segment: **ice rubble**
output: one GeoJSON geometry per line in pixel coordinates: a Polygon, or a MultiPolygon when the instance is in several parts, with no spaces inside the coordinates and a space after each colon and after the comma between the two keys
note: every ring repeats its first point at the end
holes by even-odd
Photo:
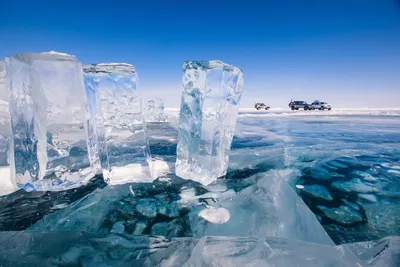
{"type": "Polygon", "coordinates": [[[228,153],[230,149],[235,128],[237,113],[241,97],[243,85],[243,76],[242,71],[238,68],[224,63],[220,61],[186,61],[183,66],[183,89],[181,102],[178,143],[177,148],[176,173],[181,178],[194,180],[206,185],[211,183],[220,177],[226,174],[229,160],[228,153]]]}

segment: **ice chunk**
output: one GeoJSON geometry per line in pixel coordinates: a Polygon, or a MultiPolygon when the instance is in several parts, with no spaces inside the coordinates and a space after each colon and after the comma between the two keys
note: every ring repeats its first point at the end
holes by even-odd
{"type": "Polygon", "coordinates": [[[113,233],[119,234],[123,234],[125,232],[125,228],[124,223],[123,221],[118,221],[120,222],[115,223],[112,228],[110,232],[113,233]]]}
{"type": "Polygon", "coordinates": [[[350,249],[354,254],[360,258],[365,265],[363,266],[374,266],[391,267],[400,266],[400,236],[392,236],[376,241],[361,242],[345,244],[341,246],[350,249]]]}
{"type": "Polygon", "coordinates": [[[202,209],[204,210],[200,211],[199,216],[212,223],[219,224],[223,224],[230,220],[230,214],[228,210],[224,208],[219,208],[209,207],[211,208],[202,209]]]}
{"type": "Polygon", "coordinates": [[[139,221],[136,225],[136,227],[133,233],[135,235],[141,235],[145,229],[146,229],[148,225],[146,221],[139,221]]]}
{"type": "Polygon", "coordinates": [[[28,191],[63,190],[80,186],[86,182],[100,171],[99,159],[94,156],[93,147],[87,142],[89,133],[90,118],[83,80],[82,64],[73,56],[55,53],[25,53],[6,58],[7,81],[10,92],[10,109],[13,138],[10,153],[15,162],[15,166],[11,166],[11,175],[15,175],[17,186],[28,191]]]}
{"type": "Polygon", "coordinates": [[[323,245],[293,240],[269,237],[265,238],[252,238],[244,237],[240,238],[226,237],[203,237],[195,246],[187,262],[183,265],[184,267],[207,266],[251,266],[264,267],[274,266],[278,267],[297,266],[313,266],[317,267],[326,266],[357,266],[361,267],[361,262],[348,248],[323,245]]]}
{"type": "Polygon", "coordinates": [[[152,218],[156,217],[157,213],[157,208],[155,202],[150,199],[143,199],[139,200],[136,206],[137,211],[142,215],[146,217],[152,218]]]}
{"type": "Polygon", "coordinates": [[[9,156],[9,149],[11,137],[10,117],[9,108],[9,97],[10,97],[8,89],[6,82],[6,71],[4,62],[0,61],[0,195],[8,194],[15,191],[17,187],[16,186],[14,178],[10,174],[10,165],[13,165],[13,162],[9,162],[14,158],[9,156]]]}
{"type": "Polygon", "coordinates": [[[152,163],[149,150],[146,124],[142,110],[142,102],[141,97],[138,91],[138,79],[136,71],[133,65],[122,63],[104,63],[100,64],[84,65],[86,90],[88,91],[90,108],[93,117],[99,118],[103,118],[104,122],[100,119],[97,122],[93,127],[98,139],[93,141],[98,144],[98,151],[105,180],[111,184],[120,184],[130,182],[149,182],[153,180],[152,176],[151,167],[152,163]]]}
{"type": "Polygon", "coordinates": [[[305,185],[302,189],[301,193],[302,192],[304,192],[306,194],[316,198],[320,198],[328,201],[332,201],[333,199],[332,195],[326,187],[322,185],[305,185]]]}
{"type": "Polygon", "coordinates": [[[335,189],[346,192],[371,193],[380,191],[376,188],[365,184],[359,179],[357,178],[351,179],[353,180],[342,182],[344,181],[337,181],[332,183],[332,187],[335,189]]]}
{"type": "Polygon", "coordinates": [[[323,206],[317,206],[317,208],[321,210],[327,217],[338,223],[346,225],[357,223],[363,221],[363,216],[357,211],[350,207],[346,205],[341,205],[340,207],[336,208],[330,208],[323,206]]]}
{"type": "MultiPolygon", "coordinates": [[[[128,185],[120,185],[112,187],[98,188],[83,198],[73,203],[66,208],[50,214],[30,227],[29,229],[35,231],[74,231],[81,230],[79,231],[99,232],[100,229],[105,216],[113,209],[115,209],[115,203],[120,200],[121,196],[129,192],[128,185]]],[[[134,213],[127,214],[132,217],[134,213]]]]}
{"type": "Polygon", "coordinates": [[[206,185],[210,184],[218,178],[226,174],[229,160],[228,154],[230,149],[235,129],[236,120],[243,87],[243,78],[242,71],[238,68],[224,63],[220,61],[186,61],[183,66],[183,89],[181,102],[179,132],[177,149],[176,172],[177,176],[186,179],[190,179],[206,185]]]}
{"type": "Polygon", "coordinates": [[[230,220],[223,224],[216,224],[209,222],[198,216],[198,212],[195,208],[189,213],[192,232],[194,237],[213,236],[244,236],[261,237],[270,236],[300,240],[317,243],[330,245],[334,244],[314,215],[291,187],[281,178],[275,170],[268,173],[260,174],[247,178],[256,180],[256,184],[249,186],[233,195],[229,193],[229,197],[216,199],[216,205],[229,211],[230,215],[230,220]]]}
{"type": "Polygon", "coordinates": [[[148,100],[147,108],[147,112],[146,117],[148,122],[157,122],[164,121],[164,103],[162,99],[156,99],[152,100],[148,100]]]}

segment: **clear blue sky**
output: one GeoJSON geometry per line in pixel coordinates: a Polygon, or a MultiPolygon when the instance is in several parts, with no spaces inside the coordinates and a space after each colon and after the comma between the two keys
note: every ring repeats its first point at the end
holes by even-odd
{"type": "Polygon", "coordinates": [[[0,58],[22,52],[39,52],[53,50],[76,55],[84,63],[111,62],[124,62],[134,64],[139,74],[141,90],[146,98],[163,97],[168,107],[178,107],[180,100],[182,62],[189,59],[218,59],[242,68],[245,76],[245,85],[241,107],[251,107],[255,101],[262,101],[275,107],[286,107],[290,98],[309,101],[318,99],[330,102],[336,107],[400,107],[400,0],[265,0],[219,1],[215,0],[191,1],[83,1],[31,1],[7,0],[0,4],[0,58]]]}

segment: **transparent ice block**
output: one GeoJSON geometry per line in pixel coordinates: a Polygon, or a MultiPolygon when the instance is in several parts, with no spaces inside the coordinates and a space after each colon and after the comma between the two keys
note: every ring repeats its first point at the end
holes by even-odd
{"type": "Polygon", "coordinates": [[[90,111],[93,117],[97,118],[94,128],[97,147],[105,181],[111,184],[120,184],[130,182],[149,182],[153,180],[150,170],[151,160],[148,144],[148,140],[146,127],[146,123],[142,109],[142,102],[141,97],[138,91],[138,79],[136,71],[133,65],[122,63],[102,63],[100,64],[89,64],[84,66],[86,90],[89,96],[89,101],[90,111]]]}
{"type": "Polygon", "coordinates": [[[229,160],[228,152],[229,153],[234,133],[238,110],[242,92],[243,84],[243,75],[241,70],[234,66],[226,64],[220,61],[186,61],[183,66],[183,89],[181,102],[180,115],[179,132],[177,149],[176,172],[177,176],[186,179],[190,179],[206,185],[211,183],[219,177],[226,175],[229,160]]]}
{"type": "Polygon", "coordinates": [[[12,137],[12,142],[10,153],[15,162],[15,166],[11,166],[11,172],[15,177],[17,186],[28,191],[57,191],[77,187],[85,183],[100,171],[98,158],[91,157],[93,148],[87,141],[89,137],[88,127],[90,121],[83,79],[82,64],[73,56],[52,52],[44,53],[29,53],[19,54],[6,58],[7,83],[10,91],[10,106],[12,137]]]}

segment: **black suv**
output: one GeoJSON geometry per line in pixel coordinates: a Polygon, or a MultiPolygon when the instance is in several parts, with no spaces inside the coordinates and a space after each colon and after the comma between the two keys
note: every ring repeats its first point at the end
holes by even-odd
{"type": "Polygon", "coordinates": [[[310,106],[307,102],[303,101],[292,101],[289,103],[289,107],[293,110],[300,110],[298,109],[310,110],[312,109],[311,104],[310,106]]]}

